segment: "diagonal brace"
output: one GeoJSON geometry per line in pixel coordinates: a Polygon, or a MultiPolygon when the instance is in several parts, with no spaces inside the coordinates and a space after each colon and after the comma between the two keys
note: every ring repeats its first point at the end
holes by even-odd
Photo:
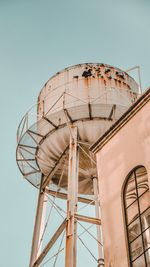
{"type": "Polygon", "coordinates": [[[55,243],[65,228],[66,226],[66,218],[59,227],[48,243],[43,250],[40,255],[32,266],[33,267],[39,267],[39,265],[43,260],[49,251],[55,243]]]}

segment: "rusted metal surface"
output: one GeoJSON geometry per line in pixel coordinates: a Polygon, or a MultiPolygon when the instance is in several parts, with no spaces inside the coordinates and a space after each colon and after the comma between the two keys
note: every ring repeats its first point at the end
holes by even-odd
{"type": "Polygon", "coordinates": [[[98,218],[91,217],[77,214],[75,214],[75,216],[77,220],[89,223],[99,225],[101,225],[101,220],[98,218]]]}
{"type": "MultiPolygon", "coordinates": [[[[91,205],[95,205],[95,203],[93,202],[96,202],[92,199],[82,197],[78,197],[78,202],[85,203],[91,205]]],[[[67,200],[67,194],[66,193],[58,192],[57,193],[57,198],[63,199],[67,200]]],[[[55,196],[56,192],[56,191],[48,189],[45,189],[45,192],[53,196],[55,196]]]]}
{"type": "MultiPolygon", "coordinates": [[[[43,174],[47,176],[51,171],[63,152],[65,148],[69,143],[69,138],[68,123],[74,124],[78,129],[80,141],[87,142],[91,144],[111,126],[137,98],[138,86],[134,80],[125,72],[117,68],[104,64],[95,64],[89,63],[87,64],[80,64],[66,69],[53,76],[44,86],[39,95],[37,105],[27,112],[22,121],[18,131],[18,143],[17,156],[19,168],[25,177],[34,185],[38,187],[40,183],[40,173],[37,180],[34,175],[31,165],[28,160],[23,161],[23,157],[29,159],[34,157],[35,161],[34,166],[43,174]],[[22,146],[26,145],[27,152],[23,151],[22,146]],[[26,136],[30,133],[30,137],[26,136]],[[33,146],[33,150],[29,149],[33,146]]],[[[91,172],[88,166],[83,165],[82,169],[87,171],[86,175],[79,173],[79,184],[85,179],[90,180],[91,172]]],[[[92,181],[89,190],[84,192],[84,187],[80,186],[80,194],[93,194],[92,181]]],[[[66,180],[65,185],[67,182],[67,169],[65,173],[66,180]]],[[[59,181],[59,174],[56,179],[59,181]]]]}

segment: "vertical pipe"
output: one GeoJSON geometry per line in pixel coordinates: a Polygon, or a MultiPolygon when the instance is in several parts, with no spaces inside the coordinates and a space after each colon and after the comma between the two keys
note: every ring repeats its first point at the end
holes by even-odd
{"type": "MultiPolygon", "coordinates": [[[[103,248],[101,244],[103,244],[102,237],[101,227],[99,225],[95,226],[97,227],[97,240],[101,243],[98,243],[98,267],[100,267],[104,266],[104,257],[103,248]]],[[[95,200],[95,212],[96,218],[99,218],[99,220],[101,216],[100,215],[100,210],[99,195],[98,186],[97,177],[95,176],[91,178],[93,179],[93,185],[95,200]]]]}
{"type": "Polygon", "coordinates": [[[45,199],[46,197],[44,193],[41,189],[42,187],[43,178],[42,176],[41,182],[38,199],[38,201],[36,213],[34,229],[32,243],[31,254],[30,258],[30,262],[29,267],[32,267],[38,256],[40,251],[41,246],[40,241],[41,235],[42,237],[42,232],[44,217],[45,213],[46,203],[45,199]]]}
{"type": "Polygon", "coordinates": [[[142,94],[142,84],[141,79],[140,66],[138,66],[138,70],[139,84],[139,93],[142,94]]]}
{"type": "Polygon", "coordinates": [[[78,189],[78,157],[77,136],[77,127],[71,126],[71,130],[72,134],[70,136],[69,158],[69,162],[68,183],[68,190],[67,211],[67,216],[66,237],[66,261],[65,266],[68,267],[76,267],[76,257],[77,237],[77,221],[75,218],[75,214],[77,211],[77,205],[78,197],[77,199],[78,189]]]}
{"type": "Polygon", "coordinates": [[[44,193],[43,208],[41,221],[41,225],[39,235],[39,242],[37,256],[38,258],[41,252],[42,246],[43,237],[45,232],[45,222],[46,214],[47,206],[48,196],[44,193]]]}

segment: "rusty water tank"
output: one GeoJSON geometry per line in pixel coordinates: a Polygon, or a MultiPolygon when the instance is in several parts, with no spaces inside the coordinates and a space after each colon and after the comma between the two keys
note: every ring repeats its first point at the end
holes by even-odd
{"type": "MultiPolygon", "coordinates": [[[[93,194],[93,189],[91,177],[95,173],[95,169],[89,159],[84,155],[84,151],[89,155],[88,145],[90,145],[112,125],[128,108],[137,99],[138,93],[138,85],[133,78],[123,71],[110,65],[88,63],[72,66],[61,71],[49,79],[40,92],[37,105],[35,123],[31,123],[19,138],[17,153],[18,163],[23,175],[34,185],[38,187],[41,179],[41,175],[48,175],[54,167],[69,145],[69,135],[70,137],[69,125],[74,123],[78,128],[78,132],[79,140],[83,149],[80,154],[79,171],[79,194],[93,194]],[[22,159],[26,158],[26,162],[22,159]],[[25,150],[22,150],[24,145],[25,150]]],[[[59,183],[63,167],[64,169],[63,178],[61,182],[61,187],[63,191],[67,190],[67,184],[68,166],[66,161],[57,170],[53,177],[49,186],[55,190],[59,183]]],[[[29,113],[25,116],[29,117],[29,113]]]]}

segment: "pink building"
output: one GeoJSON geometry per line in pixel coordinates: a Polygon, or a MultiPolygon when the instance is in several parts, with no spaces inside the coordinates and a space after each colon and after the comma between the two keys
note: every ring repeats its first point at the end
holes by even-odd
{"type": "Polygon", "coordinates": [[[150,183],[150,87],[124,114],[110,129],[91,146],[91,150],[96,153],[98,173],[98,179],[100,191],[101,215],[104,244],[104,249],[105,267],[125,267],[129,266],[136,267],[150,267],[150,195],[149,191],[150,183]]]}

